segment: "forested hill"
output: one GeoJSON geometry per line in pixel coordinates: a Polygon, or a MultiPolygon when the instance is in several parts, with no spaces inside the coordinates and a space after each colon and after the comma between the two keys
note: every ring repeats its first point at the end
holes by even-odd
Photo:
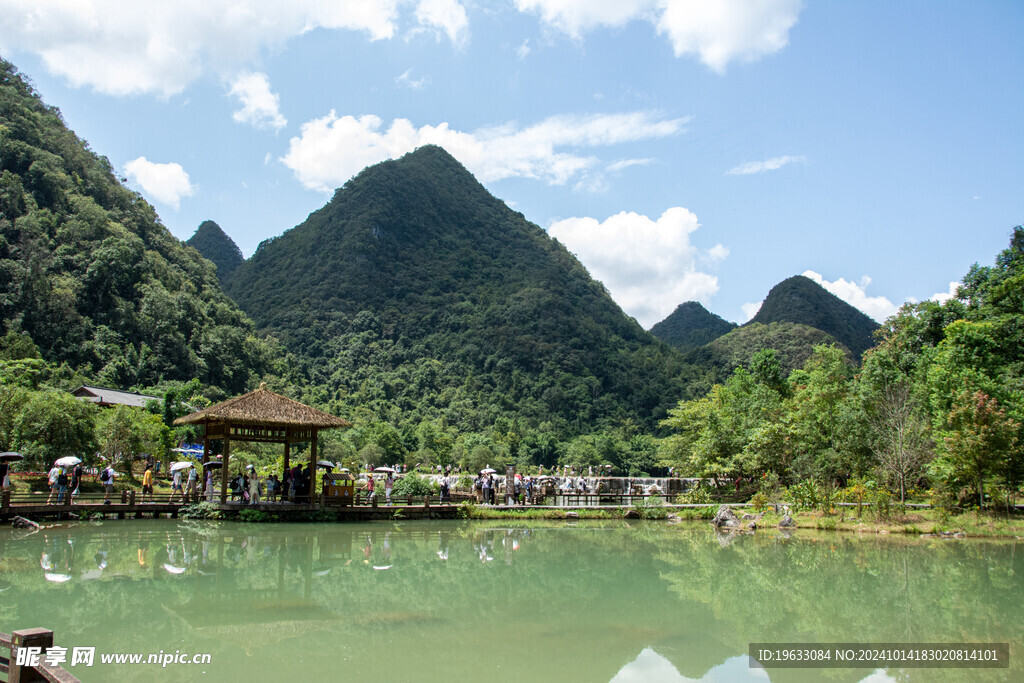
{"type": "Polygon", "coordinates": [[[324,386],[341,409],[368,409],[406,421],[442,417],[450,424],[469,431],[510,419],[566,434],[637,418],[651,425],[682,396],[689,369],[678,354],[655,339],[621,311],[605,290],[561,244],[487,192],[458,162],[440,147],[427,146],[400,158],[367,168],[339,189],[329,203],[297,227],[265,243],[234,273],[227,290],[263,329],[274,332],[294,354],[305,360],[312,383],[324,386]]]}
{"type": "Polygon", "coordinates": [[[217,223],[211,220],[206,220],[201,223],[191,238],[185,242],[189,246],[193,247],[205,258],[213,263],[217,268],[217,277],[222,284],[226,282],[237,267],[243,263],[244,259],[241,251],[235,243],[221,228],[217,223]]]}
{"type": "Polygon", "coordinates": [[[858,359],[866,350],[874,345],[873,332],[880,327],[874,320],[829,292],[806,276],[794,276],[779,283],[770,290],[759,311],[746,325],[786,322],[796,323],[816,328],[829,334],[852,352],[858,359]]]}
{"type": "Polygon", "coordinates": [[[653,326],[649,332],[671,346],[683,351],[694,349],[709,343],[735,329],[736,325],[710,312],[697,302],[691,301],[679,305],[667,318],[653,326]]]}
{"type": "Polygon", "coordinates": [[[253,325],[220,288],[213,267],[168,232],[147,202],[118,182],[107,159],[92,152],[65,124],[58,110],[47,105],[11,64],[0,59],[0,333],[28,333],[47,361],[67,363],[94,381],[114,387],[150,386],[164,380],[197,378],[230,392],[243,391],[261,362],[260,342],[251,337],[253,325]]]}

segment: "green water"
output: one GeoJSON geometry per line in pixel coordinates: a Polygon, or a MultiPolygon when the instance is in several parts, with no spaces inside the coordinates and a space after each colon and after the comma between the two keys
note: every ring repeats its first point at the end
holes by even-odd
{"type": "Polygon", "coordinates": [[[447,681],[465,679],[496,681],[864,680],[889,680],[869,669],[751,670],[745,657],[749,642],[1010,642],[1011,668],[998,670],[916,669],[905,672],[909,680],[1023,680],[1024,550],[1014,543],[798,533],[787,539],[772,529],[726,542],[707,527],[624,522],[530,525],[456,522],[278,525],[132,520],[76,524],[33,534],[0,528],[0,627],[2,631],[39,626],[54,629],[59,646],[96,646],[96,665],[67,667],[84,681],[311,681],[318,680],[447,681]],[[100,665],[99,653],[159,653],[210,653],[212,662],[200,665],[100,665]]]}

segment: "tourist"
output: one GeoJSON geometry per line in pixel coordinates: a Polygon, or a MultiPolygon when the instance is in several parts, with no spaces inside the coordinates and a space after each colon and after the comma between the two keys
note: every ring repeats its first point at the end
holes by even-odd
{"type": "Polygon", "coordinates": [[[10,486],[9,475],[9,464],[5,461],[0,461],[0,491],[8,491],[10,486]]]}
{"type": "Polygon", "coordinates": [[[47,500],[47,505],[52,504],[52,500],[54,496],[58,491],[58,485],[57,480],[62,469],[54,463],[53,467],[48,471],[48,485],[50,489],[50,494],[47,500]]]}
{"type": "Polygon", "coordinates": [[[207,468],[205,489],[206,493],[207,502],[212,504],[214,493],[213,472],[212,468],[207,468]]]}
{"type": "Polygon", "coordinates": [[[254,470],[249,480],[249,505],[257,505],[260,501],[260,484],[259,479],[254,470]]]}
{"type": "Polygon", "coordinates": [[[198,474],[194,466],[193,466],[188,469],[186,494],[185,496],[186,502],[195,502],[196,498],[196,490],[198,479],[198,474]]]}
{"type": "Polygon", "coordinates": [[[493,482],[490,475],[484,475],[482,484],[483,502],[488,505],[492,503],[493,486],[493,482]]]}
{"type": "Polygon", "coordinates": [[[109,464],[100,472],[100,481],[104,486],[104,492],[105,496],[104,500],[104,504],[110,504],[113,490],[113,483],[115,475],[113,469],[109,464]]]}
{"type": "Polygon", "coordinates": [[[151,465],[147,464],[143,477],[142,484],[142,493],[141,502],[147,502],[147,495],[150,502],[152,502],[153,496],[153,478],[154,474],[151,465]]]}
{"type": "Polygon", "coordinates": [[[367,501],[372,504],[375,498],[375,482],[372,472],[367,477],[366,483],[364,487],[367,492],[367,501]]]}
{"type": "Polygon", "coordinates": [[[394,479],[393,475],[390,471],[386,476],[385,483],[386,505],[391,507],[392,503],[392,490],[394,483],[394,479]]]}
{"type": "Polygon", "coordinates": [[[74,504],[74,500],[79,494],[79,489],[84,470],[79,462],[73,467],[70,486],[70,504],[74,504]]]}
{"type": "Polygon", "coordinates": [[[302,481],[303,485],[302,491],[308,502],[311,502],[314,485],[316,480],[313,462],[309,462],[303,472],[303,477],[302,481]]]}
{"type": "Polygon", "coordinates": [[[182,496],[181,468],[172,472],[172,493],[169,502],[173,503],[176,495],[180,497],[182,496]]]}
{"type": "Polygon", "coordinates": [[[267,498],[269,502],[276,502],[276,475],[269,475],[265,482],[265,489],[267,498]]]}
{"type": "Polygon", "coordinates": [[[450,481],[448,476],[442,475],[440,479],[440,501],[442,504],[448,502],[450,494],[450,481]]]}
{"type": "Polygon", "coordinates": [[[68,489],[69,479],[66,470],[62,467],[59,472],[57,478],[57,484],[58,494],[57,503],[58,505],[63,504],[68,489]]]}

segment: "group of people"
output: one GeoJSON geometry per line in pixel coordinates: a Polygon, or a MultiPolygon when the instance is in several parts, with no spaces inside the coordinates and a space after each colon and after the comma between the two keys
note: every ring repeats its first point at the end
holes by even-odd
{"type": "Polygon", "coordinates": [[[55,463],[48,473],[48,483],[50,490],[46,505],[52,505],[56,495],[56,504],[60,505],[65,503],[74,504],[74,500],[79,494],[80,484],[85,472],[81,463],[70,466],[62,466],[55,463]]]}
{"type": "Polygon", "coordinates": [[[507,477],[500,484],[493,473],[481,472],[474,480],[473,486],[479,503],[495,505],[498,489],[503,489],[505,499],[511,498],[514,504],[523,504],[533,499],[536,482],[533,477],[529,476],[524,477],[518,473],[513,476],[511,486],[507,477]]]}

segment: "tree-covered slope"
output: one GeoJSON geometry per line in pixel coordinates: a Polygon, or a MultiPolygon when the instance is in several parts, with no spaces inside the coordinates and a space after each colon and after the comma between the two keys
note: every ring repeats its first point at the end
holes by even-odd
{"type": "Polygon", "coordinates": [[[291,352],[306,360],[309,376],[340,403],[410,420],[441,417],[462,429],[481,429],[499,419],[544,423],[560,433],[588,430],[599,424],[630,419],[653,420],[682,395],[687,368],[675,352],[658,342],[618,308],[606,291],[561,244],[487,192],[455,159],[439,147],[427,146],[398,159],[367,168],[335,193],[331,201],[295,228],[265,243],[233,274],[228,291],[262,328],[277,334],[291,352]]]}
{"type": "Polygon", "coordinates": [[[772,288],[758,312],[747,325],[777,322],[790,322],[814,327],[831,335],[859,358],[864,351],[874,345],[873,333],[879,326],[874,320],[829,292],[806,276],[794,276],[783,281],[772,288]]]}
{"type": "Polygon", "coordinates": [[[48,361],[65,362],[105,385],[123,387],[154,384],[162,380],[198,378],[229,391],[242,391],[259,363],[260,345],[252,336],[252,323],[221,290],[212,266],[166,231],[150,205],[118,182],[108,161],[92,152],[65,124],[58,110],[47,105],[10,63],[0,60],[0,332],[27,332],[48,361]]]}
{"type": "Polygon", "coordinates": [[[194,248],[205,258],[213,263],[217,269],[217,276],[222,285],[226,282],[237,267],[243,263],[244,259],[241,251],[235,243],[221,228],[217,223],[211,220],[206,220],[201,223],[192,237],[184,243],[194,248]]]}
{"type": "Polygon", "coordinates": [[[697,302],[691,301],[679,305],[667,318],[653,326],[649,332],[671,346],[682,351],[686,351],[703,346],[733,330],[736,325],[710,312],[697,302]]]}

